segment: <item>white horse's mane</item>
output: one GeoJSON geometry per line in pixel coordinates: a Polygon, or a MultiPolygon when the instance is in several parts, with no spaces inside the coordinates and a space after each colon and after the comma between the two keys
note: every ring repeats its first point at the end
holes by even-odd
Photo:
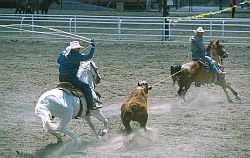
{"type": "Polygon", "coordinates": [[[94,63],[91,61],[84,61],[82,62],[81,62],[79,67],[78,74],[79,75],[83,75],[81,74],[87,70],[90,70],[91,63],[94,63]]]}
{"type": "Polygon", "coordinates": [[[95,63],[92,61],[82,61],[80,64],[78,72],[78,73],[82,72],[80,71],[89,70],[91,65],[95,68],[97,68],[95,63]]]}
{"type": "Polygon", "coordinates": [[[93,80],[94,78],[92,77],[99,75],[95,73],[98,73],[94,70],[92,69],[95,68],[93,69],[97,68],[94,62],[92,61],[84,61],[80,63],[79,69],[77,73],[77,76],[83,81],[88,84],[90,84],[88,85],[92,88],[94,87],[93,80]],[[95,76],[92,76],[93,75],[95,76]]]}

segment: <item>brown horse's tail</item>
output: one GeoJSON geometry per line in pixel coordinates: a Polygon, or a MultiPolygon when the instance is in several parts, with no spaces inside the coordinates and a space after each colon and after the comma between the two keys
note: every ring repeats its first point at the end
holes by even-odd
{"type": "Polygon", "coordinates": [[[173,83],[174,85],[177,79],[177,77],[176,77],[180,71],[181,69],[181,64],[174,64],[176,65],[171,65],[171,76],[173,80],[173,83]]]}

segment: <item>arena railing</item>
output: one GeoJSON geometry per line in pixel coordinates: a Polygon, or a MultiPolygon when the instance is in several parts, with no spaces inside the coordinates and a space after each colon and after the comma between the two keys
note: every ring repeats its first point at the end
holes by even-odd
{"type": "Polygon", "coordinates": [[[24,15],[2,14],[0,16],[0,23],[1,27],[0,32],[0,37],[4,38],[8,38],[20,36],[22,38],[27,38],[53,40],[62,40],[64,41],[68,39],[75,38],[75,35],[86,37],[109,42],[166,42],[188,42],[189,37],[193,35],[193,31],[199,26],[202,26],[206,31],[204,38],[205,42],[215,39],[222,40],[227,43],[250,43],[250,19],[236,18],[214,18],[192,19],[188,19],[180,17],[162,18],[164,17],[137,17],[115,16],[94,16],[72,15],[24,15]]]}

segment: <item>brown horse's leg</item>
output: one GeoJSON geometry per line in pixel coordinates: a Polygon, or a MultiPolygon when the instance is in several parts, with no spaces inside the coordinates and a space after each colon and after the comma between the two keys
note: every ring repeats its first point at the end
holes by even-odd
{"type": "Polygon", "coordinates": [[[241,100],[241,98],[239,97],[237,92],[228,84],[226,84],[226,88],[230,89],[231,91],[235,96],[237,100],[241,100]]]}
{"type": "Polygon", "coordinates": [[[190,87],[190,85],[185,85],[187,86],[180,86],[178,92],[177,92],[179,96],[183,98],[184,102],[185,100],[186,102],[185,97],[187,91],[190,87]]]}
{"type": "Polygon", "coordinates": [[[178,91],[177,94],[181,97],[183,97],[183,88],[185,87],[181,86],[180,86],[178,91]]]}
{"type": "Polygon", "coordinates": [[[226,91],[226,86],[222,86],[224,92],[226,96],[229,103],[233,103],[233,102],[229,95],[228,94],[227,89],[226,91]]]}
{"type": "Polygon", "coordinates": [[[233,94],[235,95],[237,100],[241,100],[241,98],[239,97],[237,92],[227,83],[226,82],[225,78],[224,78],[220,80],[219,81],[217,85],[221,86],[222,87],[225,94],[229,103],[233,103],[233,102],[229,95],[228,94],[227,89],[230,89],[233,94]]]}
{"type": "Polygon", "coordinates": [[[190,87],[190,85],[186,85],[183,92],[183,99],[185,102],[185,97],[186,93],[190,87]]]}

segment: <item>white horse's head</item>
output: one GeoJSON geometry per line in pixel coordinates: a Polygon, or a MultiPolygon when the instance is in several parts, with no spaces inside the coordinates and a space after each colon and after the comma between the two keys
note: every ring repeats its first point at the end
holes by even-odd
{"type": "Polygon", "coordinates": [[[97,67],[93,61],[83,61],[85,62],[81,62],[77,75],[80,79],[86,83],[88,83],[92,89],[95,85],[99,83],[100,83],[101,79],[101,77],[98,72],[98,68],[97,67]]]}

